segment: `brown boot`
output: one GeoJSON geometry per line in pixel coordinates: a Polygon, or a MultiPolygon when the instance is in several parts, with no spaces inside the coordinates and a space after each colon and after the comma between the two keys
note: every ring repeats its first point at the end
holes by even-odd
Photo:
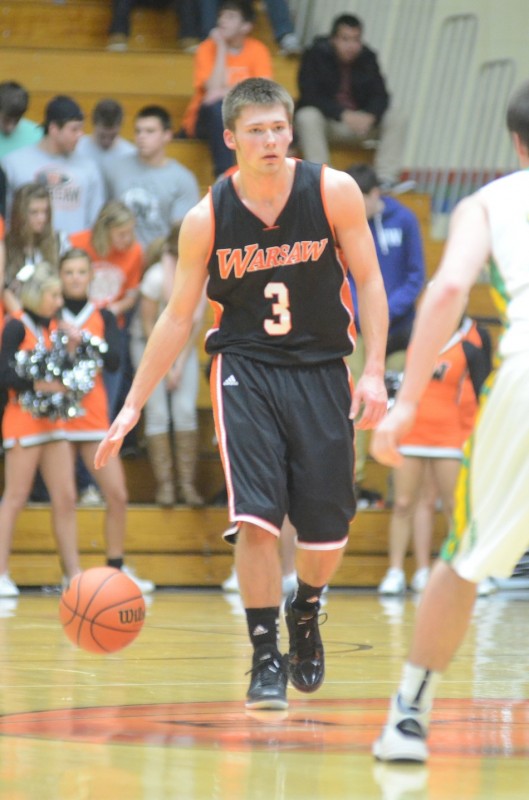
{"type": "Polygon", "coordinates": [[[204,507],[205,501],[198,492],[194,484],[196,467],[198,456],[198,431],[179,431],[175,433],[175,453],[179,490],[179,495],[184,503],[194,508],[204,507]]]}
{"type": "Polygon", "coordinates": [[[146,438],[147,449],[156,484],[155,503],[166,508],[172,507],[175,502],[175,492],[173,480],[173,465],[170,440],[169,435],[164,433],[148,436],[146,438]]]}

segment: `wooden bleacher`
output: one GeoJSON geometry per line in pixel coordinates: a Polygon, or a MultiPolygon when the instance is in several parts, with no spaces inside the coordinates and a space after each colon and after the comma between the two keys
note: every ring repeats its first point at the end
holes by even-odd
{"type": "MultiPolygon", "coordinates": [[[[112,53],[105,50],[110,13],[109,0],[8,0],[2,3],[0,18],[3,78],[20,81],[30,91],[31,101],[28,116],[37,121],[42,120],[45,105],[56,93],[72,94],[84,108],[90,131],[90,113],[97,100],[112,96],[121,102],[125,111],[124,135],[132,138],[134,114],[146,103],[163,104],[172,114],[176,131],[190,96],[193,58],[177,50],[177,24],[173,11],[134,10],[128,53],[112,53]]],[[[166,511],[153,506],[154,482],[146,455],[124,460],[131,503],[129,516],[127,550],[129,563],[159,585],[218,586],[230,573],[233,551],[219,538],[227,523],[227,509],[210,506],[200,512],[181,507],[166,511]]],[[[48,507],[35,505],[24,510],[17,525],[10,568],[14,580],[22,586],[52,585],[60,581],[61,573],[50,528],[48,507]]],[[[339,586],[377,586],[387,567],[387,533],[390,513],[385,510],[360,511],[351,529],[351,536],[344,561],[333,583],[339,586]]],[[[198,405],[201,437],[197,484],[209,501],[223,488],[223,476],[215,445],[208,388],[202,376],[198,405]]],[[[104,563],[103,530],[103,509],[79,509],[79,540],[83,568],[104,563]]],[[[209,153],[204,142],[176,140],[170,145],[169,154],[194,171],[203,190],[213,178],[209,153]]],[[[418,214],[424,237],[428,274],[432,274],[440,258],[443,244],[431,238],[429,197],[410,193],[400,198],[418,214]]],[[[274,75],[295,96],[297,60],[274,58],[274,75]]],[[[372,160],[372,151],[335,148],[332,154],[333,165],[343,169],[351,163],[372,160]]],[[[491,318],[495,313],[485,285],[473,289],[470,312],[491,318]]],[[[386,494],[388,471],[371,461],[367,465],[366,485],[386,494]]],[[[261,13],[256,26],[256,34],[277,52],[268,21],[261,13]]],[[[437,515],[434,547],[438,548],[444,529],[443,518],[437,515]]],[[[409,556],[406,567],[410,576],[414,566],[409,556]]],[[[207,359],[202,352],[203,367],[207,359]]]]}

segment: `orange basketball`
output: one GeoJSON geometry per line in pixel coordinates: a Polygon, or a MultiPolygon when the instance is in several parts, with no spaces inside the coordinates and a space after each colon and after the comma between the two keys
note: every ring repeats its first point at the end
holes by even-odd
{"type": "Polygon", "coordinates": [[[141,631],[145,616],[145,602],[140,590],[130,578],[118,569],[107,567],[99,567],[89,569],[79,574],[72,580],[68,589],[62,594],[59,610],[60,619],[67,637],[77,646],[92,653],[110,653],[118,651],[131,643],[141,631]]]}

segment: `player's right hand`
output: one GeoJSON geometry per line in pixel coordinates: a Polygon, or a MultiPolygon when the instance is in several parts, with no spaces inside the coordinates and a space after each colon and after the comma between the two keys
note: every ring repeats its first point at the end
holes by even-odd
{"type": "Polygon", "coordinates": [[[373,432],[369,449],[371,454],[378,462],[391,467],[399,467],[404,459],[398,449],[401,440],[412,427],[416,412],[416,406],[412,404],[401,402],[397,399],[395,404],[373,432]]]}
{"type": "Polygon", "coordinates": [[[109,458],[117,456],[121,448],[125,436],[139,421],[140,411],[125,406],[121,410],[109,429],[109,430],[99,445],[95,455],[94,464],[95,468],[99,469],[105,466],[109,458]]]}

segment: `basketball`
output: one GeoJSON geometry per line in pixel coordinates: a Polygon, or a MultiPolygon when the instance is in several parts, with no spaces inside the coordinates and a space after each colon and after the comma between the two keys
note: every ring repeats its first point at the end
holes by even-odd
{"type": "Polygon", "coordinates": [[[89,569],[77,575],[71,582],[69,587],[62,595],[59,608],[60,620],[67,636],[76,646],[92,653],[112,653],[120,650],[130,644],[138,635],[142,628],[145,616],[145,603],[141,592],[134,582],[120,570],[109,567],[98,567],[89,569]]]}

